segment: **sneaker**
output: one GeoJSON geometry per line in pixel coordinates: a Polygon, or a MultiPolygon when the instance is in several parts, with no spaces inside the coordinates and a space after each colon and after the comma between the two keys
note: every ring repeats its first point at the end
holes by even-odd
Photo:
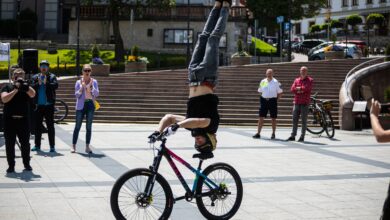
{"type": "Polygon", "coordinates": [[[14,173],[15,171],[14,167],[10,167],[5,171],[8,173],[14,173]]]}
{"type": "Polygon", "coordinates": [[[295,137],[294,136],[290,136],[286,141],[295,141],[295,137]]]}
{"type": "Polygon", "coordinates": [[[272,132],[271,139],[275,139],[275,134],[273,133],[272,132]]]}
{"type": "Polygon", "coordinates": [[[301,136],[298,141],[299,142],[304,142],[304,138],[305,137],[301,136]]]}
{"type": "Polygon", "coordinates": [[[23,170],[28,171],[32,171],[32,167],[29,165],[27,165],[23,166],[26,168],[23,170]]]}
{"type": "Polygon", "coordinates": [[[30,150],[33,151],[40,151],[40,147],[35,146],[30,150]]]}
{"type": "Polygon", "coordinates": [[[251,136],[255,139],[260,139],[260,137],[261,137],[259,133],[257,133],[253,136],[251,136]]]}
{"type": "Polygon", "coordinates": [[[54,147],[51,147],[49,152],[51,153],[55,153],[56,152],[54,147]]]}
{"type": "Polygon", "coordinates": [[[73,147],[71,147],[70,151],[71,153],[75,153],[76,151],[77,150],[73,147]]]}

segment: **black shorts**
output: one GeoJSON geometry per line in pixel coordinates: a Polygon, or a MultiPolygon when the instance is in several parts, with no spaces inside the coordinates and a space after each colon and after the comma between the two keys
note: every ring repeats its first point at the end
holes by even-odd
{"type": "Polygon", "coordinates": [[[277,98],[274,98],[266,99],[262,97],[260,97],[260,101],[259,116],[262,117],[267,117],[268,112],[270,112],[270,117],[273,118],[277,118],[277,110],[278,112],[277,105],[277,98]]]}
{"type": "Polygon", "coordinates": [[[219,99],[217,95],[213,94],[205,94],[207,95],[203,95],[190,98],[187,103],[187,109],[186,118],[208,118],[211,120],[209,126],[205,128],[202,128],[203,131],[209,133],[216,133],[218,129],[220,119],[219,116],[218,111],[218,107],[219,99]]]}

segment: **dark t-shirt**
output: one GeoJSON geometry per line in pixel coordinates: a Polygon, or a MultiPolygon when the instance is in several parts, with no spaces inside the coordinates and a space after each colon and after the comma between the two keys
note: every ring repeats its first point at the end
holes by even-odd
{"type": "MultiPolygon", "coordinates": [[[[210,123],[208,127],[204,128],[200,128],[196,129],[198,132],[205,131],[203,132],[211,133],[213,134],[217,132],[220,120],[218,112],[218,105],[219,101],[218,97],[214,94],[205,94],[207,95],[203,95],[190,98],[187,103],[187,111],[186,118],[210,118],[210,123]]],[[[195,130],[195,129],[191,129],[191,130],[195,130]]]]}
{"type": "MultiPolygon", "coordinates": [[[[9,117],[13,115],[26,116],[28,115],[28,105],[30,97],[25,92],[21,92],[19,91],[9,102],[5,103],[4,104],[3,111],[4,117],[9,117]]],[[[1,92],[1,93],[6,92],[10,92],[14,89],[14,85],[12,84],[7,84],[2,87],[1,92]]]]}

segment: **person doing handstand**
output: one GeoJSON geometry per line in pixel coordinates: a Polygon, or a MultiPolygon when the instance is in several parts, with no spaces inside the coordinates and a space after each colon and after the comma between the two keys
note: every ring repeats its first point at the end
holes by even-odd
{"type": "Polygon", "coordinates": [[[218,105],[219,101],[218,96],[214,94],[214,89],[218,81],[218,77],[219,55],[218,57],[219,44],[221,37],[224,33],[229,14],[229,8],[231,5],[231,0],[226,1],[216,0],[215,4],[209,15],[208,19],[202,32],[199,36],[197,42],[193,55],[188,67],[189,93],[189,98],[187,102],[187,109],[186,116],[168,114],[163,117],[160,122],[157,130],[153,134],[149,136],[150,142],[154,142],[163,131],[168,135],[174,134],[180,127],[185,128],[190,130],[192,135],[195,139],[195,149],[202,153],[211,153],[216,147],[217,140],[216,133],[218,129],[220,118],[218,112],[218,105]]]}

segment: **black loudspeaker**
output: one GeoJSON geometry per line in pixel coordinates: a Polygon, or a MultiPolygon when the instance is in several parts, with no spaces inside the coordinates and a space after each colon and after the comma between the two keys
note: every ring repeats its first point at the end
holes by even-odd
{"type": "Polygon", "coordinates": [[[22,67],[26,74],[26,79],[31,79],[34,74],[38,73],[38,50],[34,49],[25,49],[24,51],[23,49],[23,54],[22,67]]]}

